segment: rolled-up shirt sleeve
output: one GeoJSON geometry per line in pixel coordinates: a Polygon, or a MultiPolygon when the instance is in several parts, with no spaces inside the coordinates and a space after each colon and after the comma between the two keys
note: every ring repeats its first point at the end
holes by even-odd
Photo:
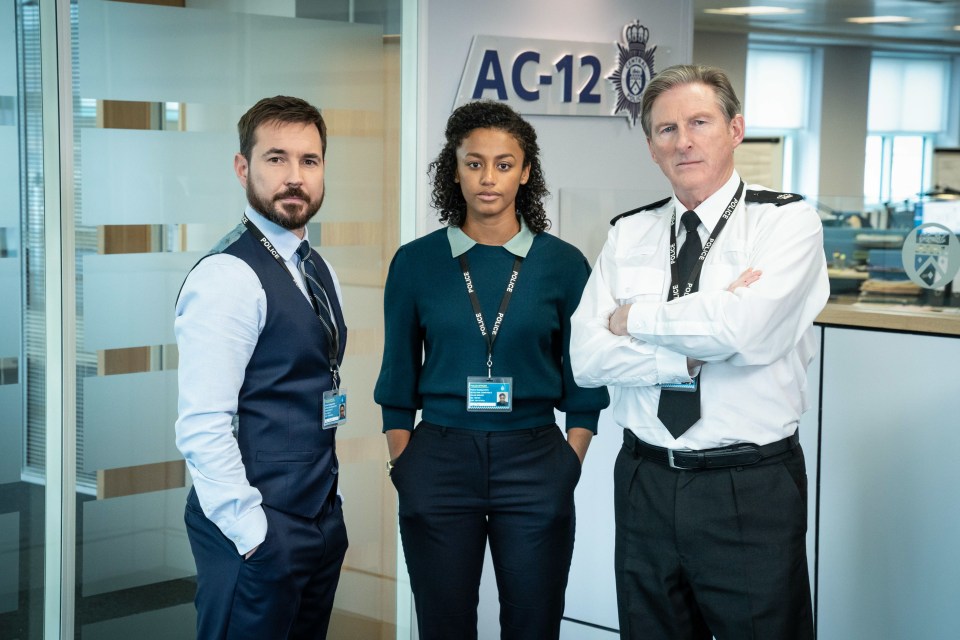
{"type": "Polygon", "coordinates": [[[260,492],[248,482],[233,428],[245,372],[266,318],[266,296],[253,270],[242,261],[230,255],[218,254],[202,260],[187,277],[177,302],[174,328],[179,352],[178,380],[179,384],[178,419],[176,423],[176,444],[186,460],[200,504],[205,514],[236,546],[238,553],[244,554],[264,541],[268,529],[260,492]]]}

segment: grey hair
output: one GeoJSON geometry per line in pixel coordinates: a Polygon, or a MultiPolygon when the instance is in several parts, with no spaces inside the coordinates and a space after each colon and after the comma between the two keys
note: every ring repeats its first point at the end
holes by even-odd
{"type": "Polygon", "coordinates": [[[653,104],[661,94],[678,86],[699,83],[713,88],[720,108],[729,123],[741,110],[741,104],[725,72],[719,68],[701,65],[674,65],[656,74],[648,84],[642,96],[641,109],[641,122],[645,135],[650,138],[652,125],[651,121],[653,104]]]}

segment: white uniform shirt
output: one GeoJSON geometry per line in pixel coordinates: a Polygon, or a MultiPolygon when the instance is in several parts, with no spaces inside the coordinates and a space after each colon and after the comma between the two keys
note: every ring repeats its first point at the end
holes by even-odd
{"type": "MultiPolygon", "coordinates": [[[[767,444],[793,435],[802,412],[807,409],[806,370],[818,346],[812,323],[830,296],[819,216],[805,201],[786,204],[745,203],[745,194],[707,255],[701,274],[699,292],[667,302],[671,281],[669,254],[671,214],[676,213],[678,251],[686,234],[679,220],[685,209],[674,196],[666,205],[622,218],[610,232],[572,320],[570,356],[575,381],[586,388],[611,384],[614,419],[647,443],[669,448],[705,449],[740,442],[767,444]],[[661,382],[689,381],[686,356],[706,362],[701,371],[701,419],[675,440],[657,417],[661,382]],[[628,321],[629,336],[616,336],[608,330],[609,317],[619,305],[632,303],[628,321]],[[763,271],[759,281],[730,293],[726,289],[747,267],[763,271]]],[[[727,183],[697,208],[701,239],[705,242],[736,191],[741,177],[735,172],[727,183]]],[[[755,184],[745,189],[764,190],[755,184]]]]}

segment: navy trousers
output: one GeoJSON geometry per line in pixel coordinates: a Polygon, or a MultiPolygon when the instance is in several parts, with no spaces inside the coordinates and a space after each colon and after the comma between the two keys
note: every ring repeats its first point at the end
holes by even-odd
{"type": "Polygon", "coordinates": [[[247,561],[238,553],[235,546],[202,512],[194,490],[190,490],[185,511],[185,522],[197,568],[197,637],[201,640],[325,639],[341,567],[348,544],[340,498],[334,492],[317,518],[305,518],[281,512],[263,504],[268,523],[266,539],[247,561]]]}
{"type": "Polygon", "coordinates": [[[615,566],[621,638],[633,640],[767,640],[809,640],[813,638],[812,612],[805,543],[807,516],[805,463],[799,447],[751,466],[683,472],[638,456],[624,447],[619,454],[614,469],[616,533],[615,566]]]}
{"type": "Polygon", "coordinates": [[[558,638],[574,538],[575,519],[573,493],[581,471],[579,459],[556,425],[506,432],[487,432],[439,427],[422,422],[414,431],[411,441],[396,461],[391,476],[398,493],[400,531],[414,598],[421,640],[468,640],[477,638],[477,605],[486,544],[489,540],[499,593],[501,638],[515,640],[547,640],[558,638]]]}

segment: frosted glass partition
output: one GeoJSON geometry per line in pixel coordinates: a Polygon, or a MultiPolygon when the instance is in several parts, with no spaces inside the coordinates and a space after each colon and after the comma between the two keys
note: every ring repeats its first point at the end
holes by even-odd
{"type": "Polygon", "coordinates": [[[328,140],[325,171],[325,197],[323,205],[315,220],[325,221],[340,220],[355,222],[365,221],[381,223],[383,214],[383,182],[380,176],[372,177],[370,173],[373,167],[381,167],[383,163],[383,141],[379,138],[349,137],[337,137],[331,136],[328,140]]]}
{"type": "Polygon", "coordinates": [[[175,342],[173,327],[175,302],[184,278],[190,269],[204,253],[178,253],[91,255],[83,258],[85,284],[83,306],[85,320],[84,347],[89,350],[113,349],[139,346],[171,344],[175,342]]]}
{"type": "Polygon", "coordinates": [[[87,225],[204,223],[221,221],[232,214],[238,220],[247,200],[233,170],[233,157],[238,148],[237,134],[233,132],[182,132],[89,128],[81,130],[82,201],[80,205],[82,223],[87,225]]]}
{"type": "Polygon", "coordinates": [[[0,613],[5,613],[17,610],[19,598],[19,547],[20,537],[19,512],[0,514],[0,613]]]}
{"type": "Polygon", "coordinates": [[[382,75],[380,58],[382,27],[338,22],[89,0],[79,3],[80,43],[80,97],[115,100],[250,105],[263,97],[280,94],[295,95],[328,109],[379,109],[382,105],[382,75]]]}
{"type": "Polygon", "coordinates": [[[0,14],[0,96],[14,96],[18,95],[17,82],[16,31],[15,21],[16,15],[16,8],[14,3],[4,4],[0,14]]]}
{"type": "Polygon", "coordinates": [[[84,472],[177,460],[181,457],[174,443],[174,426],[177,416],[177,370],[160,371],[85,378],[83,387],[85,411],[84,448],[84,472]]]}
{"type": "Polygon", "coordinates": [[[169,640],[173,638],[193,638],[196,632],[196,612],[192,603],[148,611],[135,615],[82,625],[82,640],[112,640],[134,638],[138,640],[169,640]]]}
{"type": "MultiPolygon", "coordinates": [[[[19,158],[18,135],[16,127],[12,126],[0,126],[0,203],[4,203],[0,208],[0,228],[7,227],[15,228],[19,226],[19,205],[20,200],[19,179],[19,158]]],[[[0,95],[7,95],[1,92],[0,95]]]]}
{"type": "MultiPolygon", "coordinates": [[[[319,249],[320,254],[334,266],[341,284],[349,282],[354,284],[380,287],[382,296],[382,274],[383,256],[378,248],[367,245],[341,246],[324,246],[322,240],[319,249]]],[[[311,232],[311,239],[316,238],[311,232]]],[[[347,318],[348,326],[351,326],[347,318]]]]}
{"type": "MultiPolygon", "coordinates": [[[[182,132],[88,128],[81,130],[82,201],[80,205],[82,223],[89,225],[208,223],[222,224],[226,220],[238,220],[247,200],[233,170],[233,158],[238,148],[237,132],[182,132]]],[[[317,220],[379,221],[383,204],[382,181],[369,179],[371,167],[380,167],[383,161],[382,140],[375,138],[329,136],[328,140],[325,201],[317,220]]],[[[235,124],[243,110],[230,120],[235,124]]]]}
{"type": "MultiPolygon", "coordinates": [[[[310,226],[310,239],[335,266],[343,287],[350,340],[343,371],[349,390],[360,399],[371,397],[382,353],[382,292],[385,259],[395,247],[398,169],[400,42],[384,35],[384,26],[303,18],[321,9],[301,0],[187,0],[186,7],[80,0],[74,44],[77,57],[74,116],[76,207],[78,401],[78,483],[96,487],[98,498],[82,499],[78,546],[76,630],[86,639],[193,637],[195,618],[192,602],[195,570],[183,522],[185,494],[175,439],[178,361],[173,330],[176,299],[187,271],[239,220],[247,198],[233,171],[238,119],[256,100],[281,93],[304,98],[322,110],[328,126],[324,205],[310,226]],[[117,603],[114,619],[80,610],[106,600],[117,603]]],[[[396,617],[395,493],[383,470],[385,446],[376,405],[360,401],[337,437],[351,546],[343,569],[333,617],[351,628],[337,637],[389,637],[396,617]]],[[[402,9],[398,0],[385,0],[394,15],[402,9]]]]}
{"type": "Polygon", "coordinates": [[[21,398],[22,388],[20,384],[0,385],[0,485],[20,481],[22,461],[22,409],[21,398]]]}
{"type": "Polygon", "coordinates": [[[102,500],[83,502],[83,597],[195,575],[195,567],[183,523],[183,507],[188,489],[184,488],[102,500]]]}
{"type": "Polygon", "coordinates": [[[19,353],[21,323],[19,317],[21,309],[20,298],[19,260],[15,258],[0,258],[0,342],[0,358],[16,357],[19,353]]]}

